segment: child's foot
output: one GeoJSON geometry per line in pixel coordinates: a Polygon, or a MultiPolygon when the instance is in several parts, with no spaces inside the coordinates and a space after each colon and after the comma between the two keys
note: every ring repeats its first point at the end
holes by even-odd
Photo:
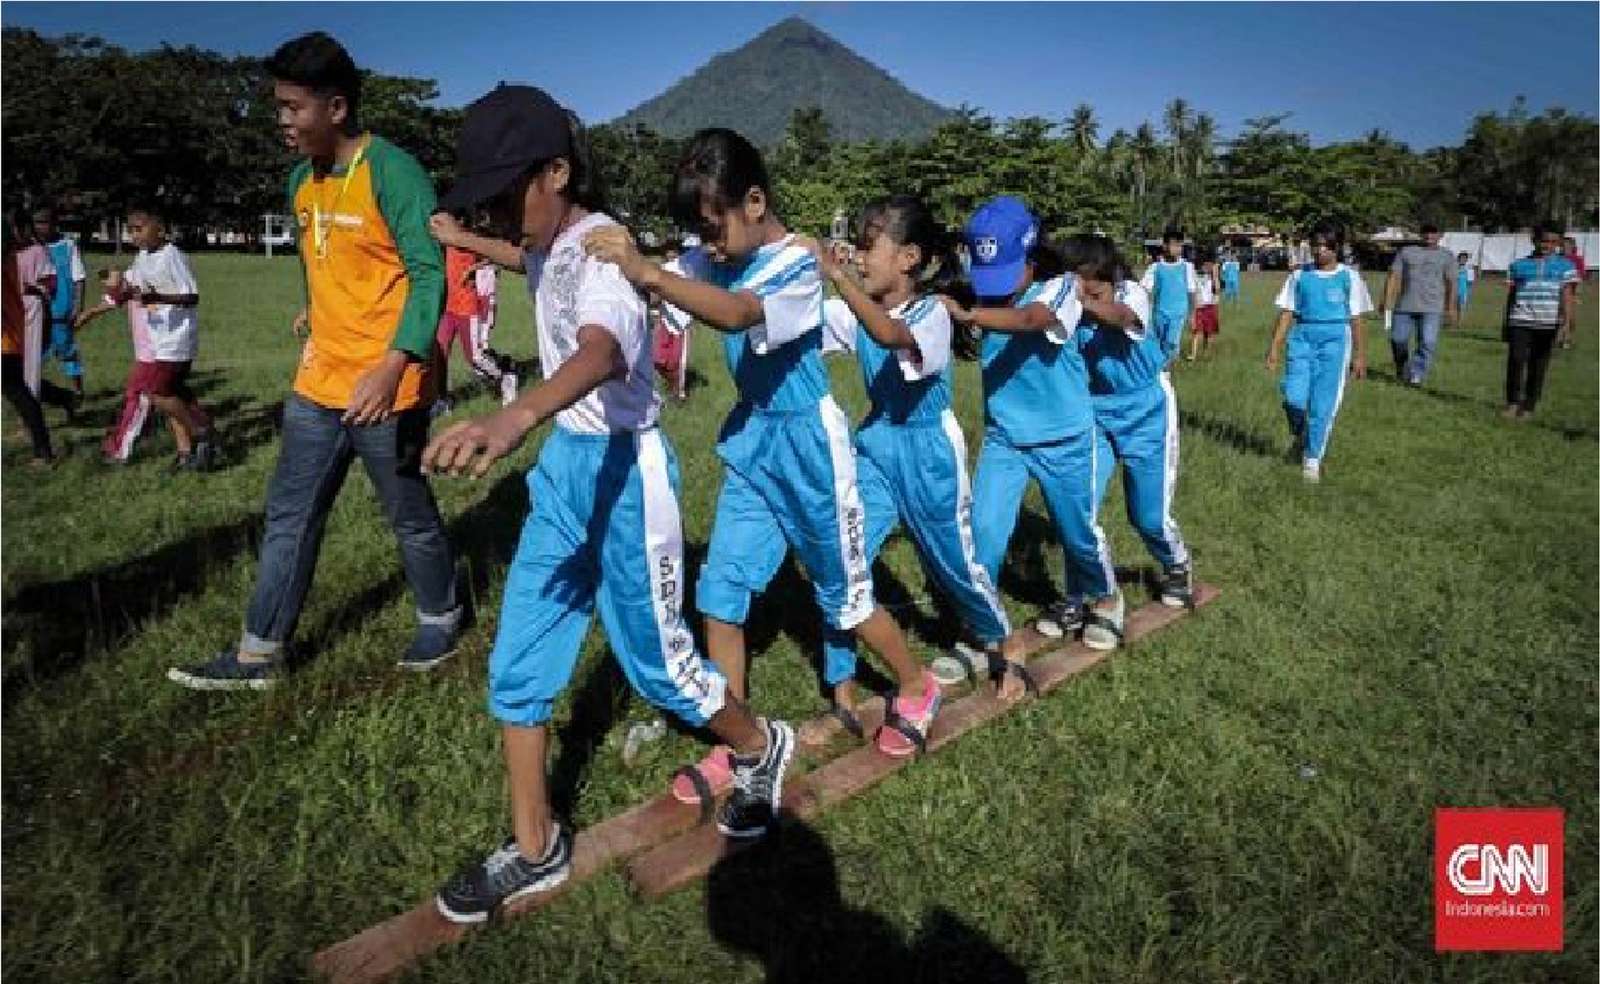
{"type": "Polygon", "coordinates": [[[941,693],[939,685],[931,673],[924,672],[924,693],[919,697],[895,697],[887,710],[884,725],[878,730],[877,745],[879,751],[892,757],[903,758],[925,750],[926,739],[941,702],[941,693]]]}
{"type": "Polygon", "coordinates": [[[680,768],[674,776],[671,786],[671,793],[677,801],[690,805],[697,805],[720,797],[732,787],[734,767],[732,749],[725,745],[717,745],[697,764],[680,768]]]}
{"type": "Polygon", "coordinates": [[[841,733],[847,733],[858,740],[864,738],[864,728],[858,716],[860,708],[858,704],[841,702],[835,699],[826,715],[803,724],[797,733],[801,745],[814,748],[826,745],[841,733]]]}
{"type": "Polygon", "coordinates": [[[215,440],[211,438],[199,438],[195,443],[190,456],[190,469],[199,472],[207,472],[215,470],[220,460],[220,450],[215,440]]]}
{"type": "Polygon", "coordinates": [[[530,860],[521,853],[514,837],[510,838],[483,860],[461,870],[440,889],[435,899],[437,909],[444,918],[458,924],[473,924],[485,922],[497,908],[524,896],[553,889],[566,881],[570,873],[572,858],[572,836],[560,824],[553,824],[544,855],[536,860],[530,860]]]}
{"type": "Polygon", "coordinates": [[[1516,404],[1507,404],[1500,413],[1501,418],[1508,420],[1515,420],[1519,417],[1521,410],[1520,406],[1516,404]]]}
{"type": "Polygon", "coordinates": [[[1083,641],[1089,648],[1100,651],[1115,650],[1122,642],[1125,611],[1123,594],[1119,591],[1095,602],[1087,609],[1084,620],[1083,641]]]}
{"type": "Polygon", "coordinates": [[[996,661],[995,685],[997,698],[1006,703],[1013,703],[1028,695],[1038,693],[1038,686],[1022,660],[1001,659],[996,661]]]}
{"type": "Polygon", "coordinates": [[[278,658],[243,661],[235,648],[220,653],[208,662],[184,668],[170,668],[166,676],[170,681],[194,690],[265,690],[274,687],[281,675],[281,662],[278,658]]]}
{"type": "Polygon", "coordinates": [[[1164,606],[1175,608],[1193,608],[1192,573],[1187,563],[1174,565],[1165,569],[1161,577],[1159,599],[1164,606]]]}
{"type": "Polygon", "coordinates": [[[1302,477],[1305,482],[1314,484],[1320,482],[1321,474],[1321,468],[1319,459],[1313,459],[1307,458],[1302,465],[1302,477]]]}
{"type": "Polygon", "coordinates": [[[1045,609],[1035,621],[1035,629],[1050,639],[1070,638],[1082,629],[1084,622],[1084,611],[1081,599],[1069,598],[1060,601],[1045,609]]]}
{"type": "Polygon", "coordinates": [[[759,757],[745,758],[733,755],[733,791],[717,816],[718,830],[727,837],[739,839],[757,838],[766,834],[774,822],[782,798],[783,784],[793,753],[795,739],[792,728],[784,721],[764,721],[763,725],[767,735],[767,746],[759,757]]]}

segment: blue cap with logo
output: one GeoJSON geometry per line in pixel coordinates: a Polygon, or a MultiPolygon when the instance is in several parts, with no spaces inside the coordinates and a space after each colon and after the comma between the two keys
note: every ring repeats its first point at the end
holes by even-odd
{"type": "Polygon", "coordinates": [[[974,292],[981,297],[1006,297],[1016,292],[1027,257],[1038,237],[1038,221],[1021,200],[1010,196],[1001,196],[982,205],[968,221],[963,232],[971,257],[970,276],[974,292]]]}

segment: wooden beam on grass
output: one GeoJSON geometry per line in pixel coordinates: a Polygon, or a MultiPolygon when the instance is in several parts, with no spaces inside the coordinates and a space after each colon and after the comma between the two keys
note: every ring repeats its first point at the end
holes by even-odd
{"type": "MultiPolygon", "coordinates": [[[[755,843],[722,837],[712,825],[698,827],[636,857],[626,867],[632,883],[645,898],[656,899],[705,876],[717,862],[755,843]]],[[[909,764],[911,758],[897,759],[881,754],[870,742],[794,780],[785,791],[781,810],[802,820],[858,794],[909,764]]],[[[1018,705],[1002,702],[989,687],[980,690],[943,708],[928,736],[928,752],[932,752],[1018,705]]],[[[1112,652],[1096,651],[1076,642],[1029,661],[1028,668],[1043,694],[1070,678],[1104,661],[1112,652]]],[[[1124,625],[1126,642],[1131,643],[1182,618],[1187,611],[1153,602],[1130,613],[1124,625]]],[[[1196,607],[1210,603],[1219,593],[1215,587],[1200,584],[1195,590],[1196,607]]]]}

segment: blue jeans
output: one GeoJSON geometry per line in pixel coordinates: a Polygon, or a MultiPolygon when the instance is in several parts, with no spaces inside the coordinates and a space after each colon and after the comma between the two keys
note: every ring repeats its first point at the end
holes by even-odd
{"type": "Polygon", "coordinates": [[[1443,314],[1436,312],[1408,312],[1394,311],[1390,339],[1398,379],[1416,384],[1423,382],[1432,363],[1438,340],[1443,314]],[[1414,356],[1411,351],[1411,339],[1417,336],[1417,346],[1414,356]]]}
{"type": "Polygon", "coordinates": [[[428,483],[419,470],[421,452],[426,442],[428,419],[426,407],[401,412],[380,425],[358,426],[343,424],[341,409],[325,408],[291,392],[284,405],[282,445],[266,498],[266,523],[255,590],[247,613],[243,645],[252,652],[275,653],[292,635],[313,577],[327,519],[353,459],[359,455],[399,542],[404,570],[422,620],[454,625],[458,617],[453,559],[441,516],[428,483]]]}

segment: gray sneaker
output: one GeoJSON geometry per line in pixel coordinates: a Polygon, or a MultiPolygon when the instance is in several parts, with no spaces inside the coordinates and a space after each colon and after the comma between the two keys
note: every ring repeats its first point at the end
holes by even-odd
{"type": "Polygon", "coordinates": [[[170,681],[194,690],[265,690],[274,687],[282,675],[281,659],[275,658],[265,661],[240,662],[236,648],[220,653],[210,661],[185,668],[170,668],[166,676],[170,681]]]}
{"type": "Polygon", "coordinates": [[[767,749],[758,759],[733,755],[733,790],[717,816],[717,825],[722,835],[736,839],[759,838],[767,833],[775,821],[783,792],[783,784],[794,750],[794,734],[790,725],[782,721],[762,722],[767,735],[767,749]]]}
{"type": "Polygon", "coordinates": [[[521,853],[513,836],[481,861],[465,867],[440,889],[435,898],[436,907],[442,916],[454,923],[473,924],[484,922],[501,906],[528,895],[552,890],[566,881],[570,874],[572,859],[572,836],[563,826],[554,823],[544,856],[537,860],[530,860],[521,853]]]}

